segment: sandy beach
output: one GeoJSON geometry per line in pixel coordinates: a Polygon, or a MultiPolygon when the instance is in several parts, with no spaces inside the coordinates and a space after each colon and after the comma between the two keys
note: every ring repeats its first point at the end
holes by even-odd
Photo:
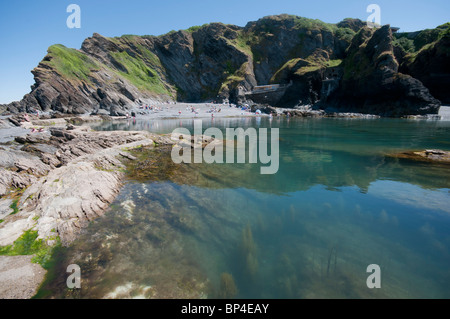
{"type": "Polygon", "coordinates": [[[147,109],[145,107],[134,108],[129,114],[131,117],[132,112],[135,112],[137,117],[145,117],[161,119],[178,118],[186,119],[197,118],[216,118],[231,117],[254,116],[268,116],[266,115],[260,115],[240,108],[236,106],[225,104],[201,103],[178,103],[174,104],[147,104],[154,109],[147,109]]]}

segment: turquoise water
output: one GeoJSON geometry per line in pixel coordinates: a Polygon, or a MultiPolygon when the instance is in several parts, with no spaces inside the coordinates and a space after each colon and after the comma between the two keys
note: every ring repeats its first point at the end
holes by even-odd
{"type": "MultiPolygon", "coordinates": [[[[260,175],[260,164],[203,164],[178,166],[170,163],[170,154],[162,151],[141,153],[140,159],[160,156],[152,166],[138,166],[105,216],[95,221],[71,247],[58,251],[50,278],[39,293],[44,297],[109,298],[216,298],[225,296],[239,298],[450,298],[450,166],[419,163],[387,156],[401,151],[450,148],[450,122],[394,120],[284,119],[242,119],[204,120],[203,127],[269,127],[280,128],[280,171],[274,175],[260,175]],[[65,289],[65,267],[74,263],[80,265],[82,272],[82,289],[77,292],[65,289]],[[371,263],[381,266],[381,289],[369,289],[365,283],[369,275],[366,270],[371,263]],[[236,289],[224,289],[225,277],[229,285],[231,277],[236,289]]],[[[148,130],[157,133],[169,133],[176,127],[193,128],[192,120],[138,121],[134,123],[107,124],[95,129],[148,130]]]]}

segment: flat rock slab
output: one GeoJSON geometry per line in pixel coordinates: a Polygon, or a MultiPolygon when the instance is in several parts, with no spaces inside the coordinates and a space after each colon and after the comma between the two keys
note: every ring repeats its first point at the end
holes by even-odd
{"type": "Polygon", "coordinates": [[[12,127],[6,128],[8,127],[2,127],[4,128],[0,128],[0,143],[5,143],[11,141],[12,141],[17,137],[26,136],[30,131],[26,129],[19,127],[12,127]]]}
{"type": "Polygon", "coordinates": [[[434,163],[443,164],[450,164],[450,151],[434,150],[426,150],[424,151],[413,152],[415,151],[408,152],[404,152],[399,154],[389,155],[392,157],[411,160],[417,161],[434,163]]]}
{"type": "Polygon", "coordinates": [[[3,220],[13,212],[13,210],[10,206],[13,204],[13,200],[11,199],[4,199],[0,200],[0,220],[3,220]]]}
{"type": "Polygon", "coordinates": [[[35,295],[47,271],[37,264],[31,263],[32,256],[0,256],[0,299],[29,299],[35,295]]]}

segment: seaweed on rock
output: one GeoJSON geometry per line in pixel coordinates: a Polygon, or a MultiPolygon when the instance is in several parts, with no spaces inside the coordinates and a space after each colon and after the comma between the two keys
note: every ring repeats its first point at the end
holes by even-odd
{"type": "Polygon", "coordinates": [[[247,225],[242,234],[242,239],[240,249],[240,253],[241,261],[243,265],[244,272],[250,279],[254,279],[258,271],[257,247],[254,241],[252,231],[250,225],[247,225]]]}
{"type": "Polygon", "coordinates": [[[232,299],[236,297],[238,293],[238,290],[235,283],[234,279],[232,275],[228,273],[222,273],[220,281],[220,289],[218,295],[219,299],[232,299]]]}

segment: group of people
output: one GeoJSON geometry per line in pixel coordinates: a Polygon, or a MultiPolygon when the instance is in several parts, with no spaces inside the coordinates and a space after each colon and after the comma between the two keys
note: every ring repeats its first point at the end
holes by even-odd
{"type": "Polygon", "coordinates": [[[249,111],[250,113],[251,109],[248,105],[245,105],[241,107],[241,110],[244,111],[249,111]]]}
{"type": "Polygon", "coordinates": [[[220,107],[218,108],[214,106],[211,106],[209,111],[207,112],[210,113],[220,113],[222,110],[220,107]]]}
{"type": "MultiPolygon", "coordinates": [[[[32,129],[31,127],[31,133],[41,133],[45,132],[44,128],[37,128],[33,127],[32,129]]],[[[25,113],[23,116],[23,121],[31,123],[32,122],[28,113],[25,113]]],[[[38,112],[37,114],[39,114],[38,112]]]]}
{"type": "MultiPolygon", "coordinates": [[[[195,113],[195,115],[198,115],[200,111],[200,109],[196,109],[192,106],[187,106],[186,109],[186,111],[193,113],[195,113]]],[[[181,116],[181,111],[179,113],[181,116]]]]}
{"type": "Polygon", "coordinates": [[[143,105],[139,108],[146,110],[152,111],[156,111],[163,110],[161,109],[163,108],[154,106],[147,104],[143,105]]]}
{"type": "Polygon", "coordinates": [[[154,106],[147,104],[143,105],[141,105],[140,108],[145,110],[152,111],[162,111],[163,109],[163,107],[154,106]]]}
{"type": "Polygon", "coordinates": [[[31,131],[31,133],[35,133],[39,132],[37,133],[41,133],[45,132],[44,128],[38,128],[40,129],[32,128],[31,131]]]}
{"type": "Polygon", "coordinates": [[[144,105],[143,106],[142,104],[141,109],[149,110],[153,110],[153,106],[151,106],[147,104],[144,105]]]}

